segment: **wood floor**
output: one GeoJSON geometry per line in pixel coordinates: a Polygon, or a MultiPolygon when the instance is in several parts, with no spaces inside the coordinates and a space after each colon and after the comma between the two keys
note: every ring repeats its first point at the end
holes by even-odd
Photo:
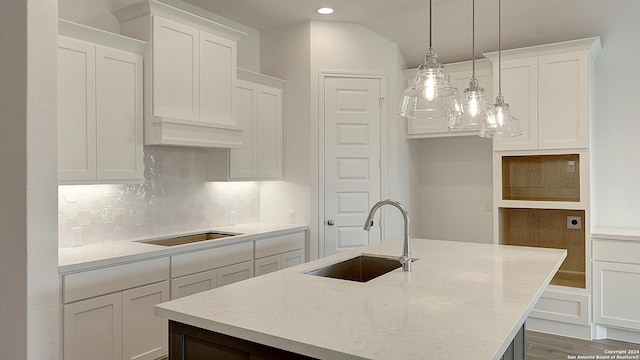
{"type": "MultiPolygon", "coordinates": [[[[526,345],[526,360],[566,360],[571,358],[568,356],[589,355],[607,355],[604,350],[640,350],[640,344],[630,343],[606,339],[590,341],[540,333],[527,330],[525,339],[526,345]]],[[[640,354],[634,353],[633,359],[640,359],[640,354]]]]}

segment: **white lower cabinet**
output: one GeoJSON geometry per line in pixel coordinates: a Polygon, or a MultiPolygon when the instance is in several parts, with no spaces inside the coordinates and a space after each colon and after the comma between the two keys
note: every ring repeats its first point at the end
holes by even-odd
{"type": "Polygon", "coordinates": [[[83,360],[87,359],[110,360],[153,360],[167,355],[167,322],[154,315],[154,306],[169,300],[169,258],[161,258],[65,275],[63,281],[64,306],[63,311],[63,351],[65,360],[83,360]]]}
{"type": "Polygon", "coordinates": [[[252,278],[254,274],[253,269],[253,261],[247,261],[245,262],[217,269],[216,274],[216,279],[217,287],[228,285],[233,283],[252,278]]]}
{"type": "Polygon", "coordinates": [[[640,251],[640,241],[609,239],[601,238],[597,234],[593,239],[593,252],[594,256],[593,267],[594,315],[594,323],[602,325],[636,331],[640,331],[640,278],[640,260],[637,255],[640,251]]]}
{"type": "Polygon", "coordinates": [[[121,293],[115,293],[81,301],[64,306],[64,318],[63,343],[65,360],[83,360],[87,359],[102,360],[117,360],[122,359],[122,308],[121,293]]]}
{"type": "Polygon", "coordinates": [[[246,242],[179,254],[171,257],[171,299],[176,299],[253,277],[253,242],[246,242]]]}
{"type": "Polygon", "coordinates": [[[299,232],[255,241],[255,276],[261,275],[300,264],[304,262],[304,250],[305,232],[299,232]]]}
{"type": "Polygon", "coordinates": [[[167,354],[167,347],[168,329],[167,320],[156,316],[154,312],[154,306],[169,300],[169,285],[168,280],[160,283],[150,285],[125,291],[122,294],[122,323],[123,343],[122,347],[124,360],[154,360],[167,354]]]}

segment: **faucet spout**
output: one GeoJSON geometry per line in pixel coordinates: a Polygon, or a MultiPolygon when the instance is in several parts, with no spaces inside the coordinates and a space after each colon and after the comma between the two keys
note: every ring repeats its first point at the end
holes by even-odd
{"type": "Polygon", "coordinates": [[[390,205],[398,209],[402,214],[404,222],[404,243],[402,256],[398,260],[402,265],[403,271],[411,271],[411,249],[410,244],[409,221],[409,217],[408,213],[401,203],[390,199],[385,199],[374,204],[370,211],[363,227],[366,232],[370,230],[373,217],[378,209],[385,205],[390,205]]]}

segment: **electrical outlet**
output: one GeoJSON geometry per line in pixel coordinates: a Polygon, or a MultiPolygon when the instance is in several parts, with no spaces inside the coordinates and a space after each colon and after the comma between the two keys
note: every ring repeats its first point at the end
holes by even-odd
{"type": "Polygon", "coordinates": [[[235,225],[236,223],[236,212],[234,211],[230,211],[229,214],[229,225],[235,225]]]}
{"type": "Polygon", "coordinates": [[[575,161],[567,161],[567,173],[575,173],[576,169],[576,165],[575,161]]]}
{"type": "Polygon", "coordinates": [[[582,220],[580,216],[567,216],[567,228],[570,229],[581,229],[582,227],[582,220]]]}
{"type": "Polygon", "coordinates": [[[81,246],[82,244],[82,227],[75,227],[71,229],[73,230],[72,231],[71,246],[81,246]]]}
{"type": "Polygon", "coordinates": [[[295,211],[289,211],[289,223],[291,224],[295,224],[295,211]]]}

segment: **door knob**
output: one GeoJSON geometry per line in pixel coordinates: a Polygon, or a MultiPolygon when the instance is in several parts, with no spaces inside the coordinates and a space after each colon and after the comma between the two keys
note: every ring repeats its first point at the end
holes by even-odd
{"type": "Polygon", "coordinates": [[[332,226],[335,224],[334,220],[331,219],[327,221],[327,225],[332,226]]]}

